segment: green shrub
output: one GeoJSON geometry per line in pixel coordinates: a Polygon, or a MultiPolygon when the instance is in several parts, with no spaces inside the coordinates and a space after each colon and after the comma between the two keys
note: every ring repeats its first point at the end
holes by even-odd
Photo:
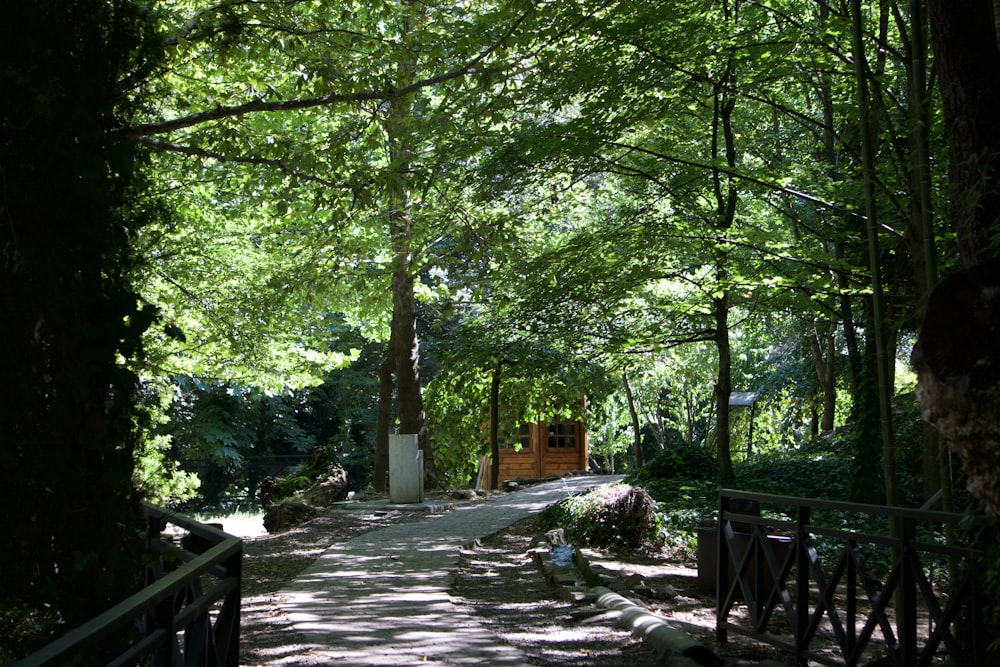
{"type": "Polygon", "coordinates": [[[837,500],[847,500],[847,485],[850,473],[850,460],[846,457],[818,454],[790,457],[786,454],[763,456],[736,468],[736,488],[770,494],[837,500]]]}
{"type": "Polygon", "coordinates": [[[680,478],[691,480],[701,479],[714,480],[718,478],[718,464],[703,448],[685,444],[680,444],[665,448],[648,461],[644,463],[643,467],[630,477],[630,481],[644,486],[651,480],[680,478]]]}
{"type": "Polygon", "coordinates": [[[539,520],[545,530],[559,527],[564,529],[568,540],[574,544],[615,549],[624,548],[635,550],[656,550],[664,547],[666,534],[656,503],[645,489],[624,484],[604,486],[582,495],[571,497],[541,513],[539,520]]]}

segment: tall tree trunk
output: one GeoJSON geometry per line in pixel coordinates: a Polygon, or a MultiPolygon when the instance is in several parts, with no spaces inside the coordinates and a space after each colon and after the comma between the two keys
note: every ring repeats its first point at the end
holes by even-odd
{"type": "MultiPolygon", "coordinates": [[[[716,201],[715,224],[720,237],[724,237],[734,223],[738,198],[738,193],[733,175],[736,171],[736,151],[732,117],[735,107],[735,92],[736,77],[734,61],[731,57],[714,90],[712,137],[711,148],[713,165],[723,160],[728,167],[725,178],[718,168],[712,171],[714,196],[716,201]]],[[[724,247],[716,252],[716,266],[717,296],[712,298],[715,327],[714,341],[719,355],[715,396],[717,419],[717,456],[722,484],[731,484],[735,477],[732,461],[729,401],[732,388],[730,335],[728,321],[730,302],[728,263],[728,250],[724,247]]],[[[727,20],[735,20],[735,12],[724,2],[724,9],[727,20]]]]}
{"type": "Polygon", "coordinates": [[[868,258],[872,290],[872,307],[881,435],[886,503],[894,506],[898,504],[892,408],[893,387],[889,353],[890,345],[886,325],[885,306],[883,294],[876,205],[874,197],[874,143],[877,136],[877,125],[873,122],[868,92],[868,78],[860,0],[852,0],[851,7],[857,98],[862,156],[863,182],[867,226],[868,258]]]}
{"type": "Polygon", "coordinates": [[[992,0],[970,0],[963,2],[928,0],[927,5],[949,149],[949,219],[957,237],[962,271],[943,280],[932,292],[912,360],[918,371],[918,395],[924,417],[935,426],[963,462],[970,492],[988,502],[988,513],[1000,520],[1000,376],[1000,357],[996,344],[1000,306],[995,296],[1000,285],[1000,246],[994,242],[1000,232],[1000,125],[995,121],[1000,102],[1000,84],[995,77],[1000,68],[997,28],[997,8],[992,0]]]}
{"type": "MultiPolygon", "coordinates": [[[[424,480],[426,488],[436,488],[440,484],[428,435],[419,374],[419,342],[417,334],[414,289],[414,271],[412,249],[412,205],[410,182],[412,177],[413,139],[410,127],[412,121],[412,96],[390,100],[385,124],[390,162],[394,171],[388,183],[388,215],[393,256],[391,285],[393,306],[391,340],[391,351],[395,358],[397,412],[402,434],[417,434],[420,449],[424,456],[424,480]]],[[[412,49],[399,65],[399,83],[408,82],[413,78],[417,57],[412,49]]],[[[402,33],[405,40],[409,36],[413,3],[405,2],[402,33]]]]}
{"type": "MultiPolygon", "coordinates": [[[[910,0],[910,66],[909,71],[910,89],[909,102],[911,122],[911,213],[906,237],[913,260],[914,279],[916,287],[918,321],[922,321],[931,290],[937,283],[937,251],[935,247],[931,190],[928,128],[930,123],[929,102],[930,90],[927,85],[927,63],[926,18],[922,0],[910,0]]],[[[953,511],[952,484],[949,474],[950,466],[941,466],[942,456],[947,456],[946,444],[939,438],[936,430],[924,421],[922,431],[922,497],[925,502],[940,490],[942,494],[942,510],[953,511]]]]}
{"type": "Polygon", "coordinates": [[[927,6],[932,28],[932,41],[942,100],[949,153],[950,219],[957,236],[961,266],[967,268],[990,259],[1000,259],[1000,246],[991,242],[996,238],[1000,222],[1000,125],[997,121],[997,111],[1000,107],[1000,87],[996,79],[1000,66],[1000,51],[997,44],[996,19],[992,0],[928,0],[927,6]]]}
{"type": "Polygon", "coordinates": [[[636,470],[642,469],[643,464],[642,437],[638,413],[635,406],[634,396],[630,384],[628,377],[627,372],[623,372],[622,376],[624,388],[626,393],[628,408],[630,415],[633,433],[633,444],[635,451],[635,464],[636,470]]]}
{"type": "Polygon", "coordinates": [[[413,289],[413,278],[408,271],[398,267],[405,265],[409,269],[408,236],[406,236],[405,250],[397,250],[397,269],[393,273],[392,285],[393,301],[393,337],[396,342],[394,346],[396,382],[397,408],[401,433],[417,434],[420,449],[424,454],[424,479],[426,488],[436,488],[439,484],[433,453],[429,442],[419,374],[419,341],[417,336],[413,289]]]}

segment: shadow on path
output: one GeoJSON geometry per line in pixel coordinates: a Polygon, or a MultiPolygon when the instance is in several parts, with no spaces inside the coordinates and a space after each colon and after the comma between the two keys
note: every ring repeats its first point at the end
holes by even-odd
{"type": "Polygon", "coordinates": [[[343,664],[348,665],[526,665],[528,659],[514,647],[503,643],[464,608],[452,602],[448,590],[459,561],[459,548],[477,539],[490,535],[568,496],[621,479],[617,476],[582,476],[557,480],[426,518],[418,522],[395,525],[364,534],[330,548],[281,593],[281,604],[303,645],[295,646],[294,655],[274,656],[273,665],[343,664]]]}

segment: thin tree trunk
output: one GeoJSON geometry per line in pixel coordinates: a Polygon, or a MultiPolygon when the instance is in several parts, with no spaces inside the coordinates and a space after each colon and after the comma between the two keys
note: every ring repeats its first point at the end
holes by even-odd
{"type": "Polygon", "coordinates": [[[715,342],[717,347],[719,367],[715,391],[717,418],[716,440],[718,464],[723,485],[731,484],[735,478],[731,450],[731,432],[729,426],[729,400],[732,389],[731,374],[731,353],[728,322],[729,304],[726,294],[714,300],[715,322],[717,327],[715,342]]]}
{"type": "Polygon", "coordinates": [[[492,376],[490,394],[490,423],[489,442],[491,457],[491,488],[495,490],[500,488],[499,471],[499,403],[502,367],[502,363],[498,362],[494,369],[492,376]]]}
{"type": "Polygon", "coordinates": [[[689,393],[685,398],[686,428],[686,433],[685,442],[689,445],[694,444],[694,405],[693,398],[689,393]]]}
{"type": "MultiPolygon", "coordinates": [[[[856,396],[863,381],[864,363],[862,347],[859,340],[857,331],[854,305],[850,295],[852,286],[847,276],[841,271],[837,271],[837,282],[838,286],[840,315],[843,329],[845,346],[847,351],[848,373],[850,379],[852,396],[856,396]]],[[[843,243],[835,242],[835,258],[842,261],[845,257],[843,243]]]]}
{"type": "Polygon", "coordinates": [[[643,465],[642,438],[640,427],[639,417],[636,408],[633,394],[626,371],[622,375],[630,415],[633,432],[633,444],[635,451],[635,464],[636,470],[641,469],[643,465]]]}
{"type": "MultiPolygon", "coordinates": [[[[812,353],[816,375],[823,397],[823,410],[819,425],[820,433],[827,433],[833,430],[836,405],[835,366],[835,343],[833,330],[826,331],[821,334],[814,323],[807,335],[812,353]]],[[[831,328],[835,327],[835,323],[831,328]]]]}
{"type": "Polygon", "coordinates": [[[868,257],[872,288],[872,305],[882,442],[884,481],[887,505],[894,506],[898,504],[894,439],[891,403],[892,395],[891,373],[889,369],[889,342],[885,326],[885,307],[880,270],[881,265],[878,235],[877,210],[874,197],[874,151],[875,125],[871,120],[860,0],[852,0],[851,6],[857,97],[860,118],[863,179],[869,253],[868,257]]]}
{"type": "MultiPolygon", "coordinates": [[[[926,17],[921,0],[910,0],[910,110],[912,133],[911,217],[908,238],[914,267],[914,275],[918,298],[918,321],[922,321],[931,289],[937,284],[937,263],[931,194],[928,129],[929,123],[929,91],[926,81],[927,62],[926,17]]],[[[942,509],[949,512],[953,509],[952,487],[948,468],[940,466],[943,444],[932,426],[924,422],[922,430],[922,497],[926,502],[940,490],[942,494],[942,509]]]]}

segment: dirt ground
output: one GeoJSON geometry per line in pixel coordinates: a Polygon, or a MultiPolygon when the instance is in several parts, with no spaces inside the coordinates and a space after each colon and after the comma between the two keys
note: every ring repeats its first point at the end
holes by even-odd
{"type": "MultiPolygon", "coordinates": [[[[463,550],[451,592],[455,603],[468,608],[496,633],[498,640],[518,647],[529,657],[531,664],[549,667],[573,665],[600,667],[627,664],[631,667],[645,667],[659,664],[652,652],[619,624],[616,615],[602,612],[590,603],[560,600],[558,589],[549,582],[529,552],[540,531],[530,518],[463,550]]],[[[281,611],[278,591],[330,545],[390,524],[424,519],[421,512],[382,512],[370,514],[333,509],[303,525],[281,534],[248,538],[244,545],[241,665],[278,665],[271,660],[276,648],[301,643],[290,623],[281,611]]],[[[594,571],[615,588],[633,587],[627,597],[654,611],[720,655],[755,662],[763,659],[782,660],[772,648],[736,637],[723,646],[714,645],[714,597],[697,590],[697,569],[685,553],[663,554],[657,557],[624,557],[592,550],[583,550],[594,571]]]]}

